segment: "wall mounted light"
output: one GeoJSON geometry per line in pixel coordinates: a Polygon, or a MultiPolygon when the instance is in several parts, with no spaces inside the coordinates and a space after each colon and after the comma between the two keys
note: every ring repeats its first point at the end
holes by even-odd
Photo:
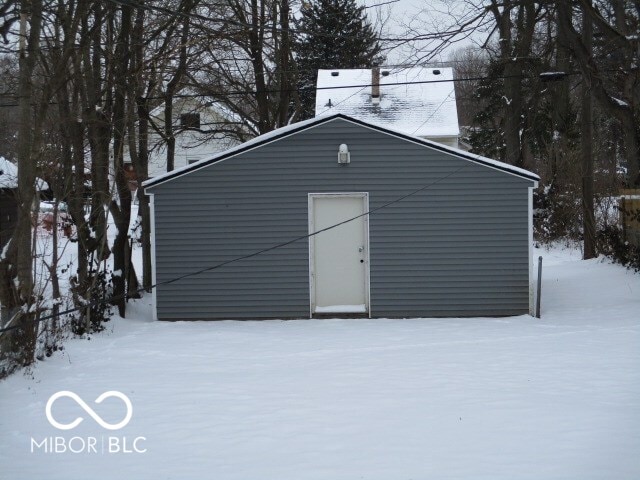
{"type": "Polygon", "coordinates": [[[350,163],[350,153],[346,144],[342,144],[339,146],[338,155],[338,163],[341,164],[346,164],[350,163]]]}

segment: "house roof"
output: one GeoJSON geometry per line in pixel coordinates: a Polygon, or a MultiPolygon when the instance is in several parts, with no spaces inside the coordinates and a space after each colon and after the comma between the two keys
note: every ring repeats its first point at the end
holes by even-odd
{"type": "Polygon", "coordinates": [[[144,188],[151,187],[190,173],[205,167],[228,159],[247,151],[325,123],[341,119],[390,135],[444,152],[469,161],[521,177],[535,182],[539,181],[539,176],[527,170],[498,161],[477,155],[455,148],[446,146],[439,143],[383,127],[341,114],[323,116],[292,124],[254,138],[244,143],[208,158],[147,180],[141,184],[144,188]]]}
{"type": "MultiPolygon", "coordinates": [[[[3,157],[0,157],[0,189],[18,189],[18,166],[3,157]]],[[[36,178],[36,187],[38,191],[41,191],[49,189],[48,183],[39,178],[36,178]]]]}
{"type": "Polygon", "coordinates": [[[317,80],[316,103],[315,111],[317,116],[340,113],[383,127],[393,129],[409,135],[434,138],[459,135],[459,130],[452,68],[419,67],[405,68],[391,68],[379,67],[380,98],[377,106],[372,100],[372,69],[319,70],[317,80]]]}

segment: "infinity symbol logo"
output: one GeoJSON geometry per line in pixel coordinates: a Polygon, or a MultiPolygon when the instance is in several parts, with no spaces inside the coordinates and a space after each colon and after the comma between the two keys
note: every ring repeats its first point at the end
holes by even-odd
{"type": "Polygon", "coordinates": [[[60,430],[69,430],[75,428],[83,421],[83,417],[78,417],[70,423],[66,424],[59,423],[53,418],[51,410],[54,402],[61,397],[68,397],[72,399],[87,413],[102,427],[109,430],[117,430],[122,428],[128,424],[132,416],[132,405],[130,399],[124,394],[118,391],[109,391],[105,392],[95,399],[95,403],[99,404],[108,397],[116,397],[120,399],[125,403],[127,410],[125,418],[117,424],[111,424],[106,422],[86,403],[75,393],[70,391],[61,391],[52,395],[49,399],[46,405],[46,415],[51,425],[60,430]]]}

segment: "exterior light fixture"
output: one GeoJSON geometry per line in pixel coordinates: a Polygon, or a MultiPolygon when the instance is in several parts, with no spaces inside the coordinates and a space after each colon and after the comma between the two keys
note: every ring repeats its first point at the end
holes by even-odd
{"type": "Polygon", "coordinates": [[[350,162],[350,153],[346,144],[342,144],[339,146],[338,153],[338,163],[341,164],[349,164],[350,162]]]}

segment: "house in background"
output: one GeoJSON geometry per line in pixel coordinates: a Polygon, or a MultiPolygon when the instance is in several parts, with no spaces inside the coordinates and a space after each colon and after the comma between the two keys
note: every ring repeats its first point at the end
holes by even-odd
{"type": "MultiPolygon", "coordinates": [[[[18,166],[3,157],[0,157],[0,252],[12,236],[16,224],[18,213],[17,195],[18,185],[18,166]]],[[[48,183],[38,177],[36,180],[36,191],[41,192],[49,189],[48,183]]],[[[33,208],[37,211],[40,196],[36,195],[33,208]]]]}
{"type": "Polygon", "coordinates": [[[318,71],[315,116],[331,115],[339,113],[385,128],[458,148],[459,129],[452,69],[419,67],[405,68],[375,67],[371,69],[339,69],[318,71]]]}
{"type": "MultiPolygon", "coordinates": [[[[209,101],[203,97],[192,95],[186,91],[187,96],[176,98],[173,105],[173,124],[176,141],[175,150],[174,168],[179,168],[193,163],[239,144],[238,137],[233,134],[233,130],[242,130],[241,124],[234,115],[218,103],[209,101]]],[[[149,132],[149,144],[150,148],[148,177],[152,178],[167,172],[167,163],[166,158],[167,152],[165,140],[150,125],[149,132]]],[[[137,188],[137,179],[128,153],[128,149],[125,145],[125,169],[132,189],[137,188]]],[[[159,106],[151,111],[151,120],[162,132],[165,124],[163,106],[159,106]]]]}
{"type": "Polygon", "coordinates": [[[369,317],[439,317],[520,315],[529,312],[533,295],[532,277],[532,197],[539,176],[519,168],[339,114],[321,116],[275,130],[222,153],[149,180],[143,184],[152,209],[154,297],[156,318],[163,320],[289,318],[354,315],[369,317]]]}

